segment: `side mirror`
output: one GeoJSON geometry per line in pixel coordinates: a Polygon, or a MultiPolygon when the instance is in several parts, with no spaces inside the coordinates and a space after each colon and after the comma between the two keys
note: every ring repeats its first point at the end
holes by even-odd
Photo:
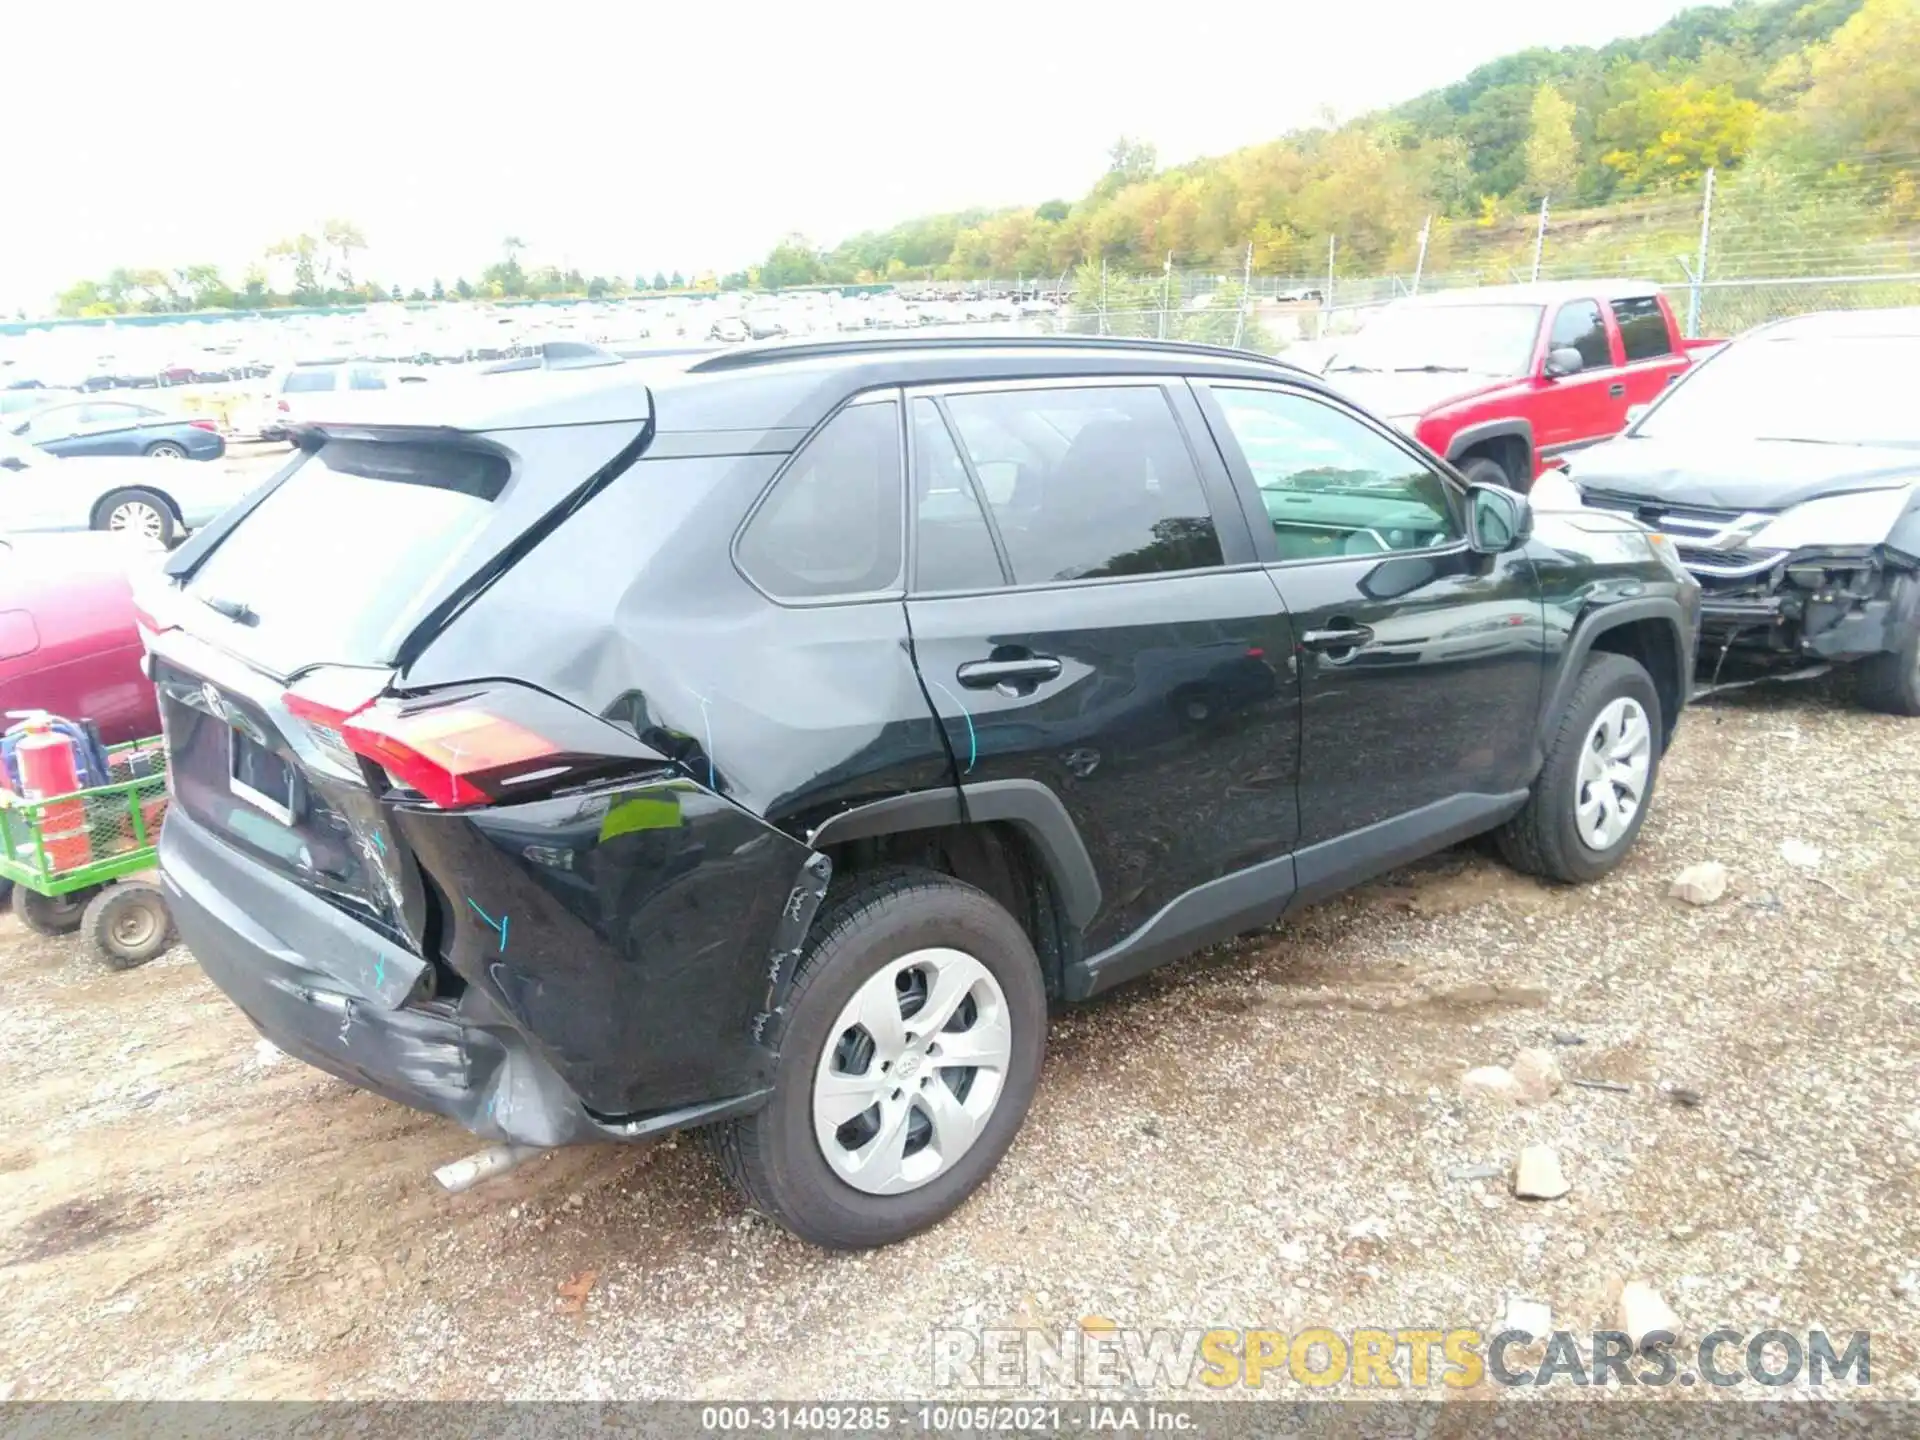
{"type": "Polygon", "coordinates": [[[25,470],[27,466],[24,460],[16,456],[0,457],[0,469],[17,472],[25,470]]]}
{"type": "Polygon", "coordinates": [[[1527,541],[1532,534],[1533,520],[1531,507],[1525,496],[1501,486],[1478,484],[1469,487],[1467,494],[1469,548],[1476,553],[1490,555],[1516,549],[1527,541]]]}
{"type": "Polygon", "coordinates": [[[1550,349],[1542,371],[1547,378],[1558,378],[1579,373],[1584,367],[1583,357],[1576,348],[1568,346],[1550,349]]]}

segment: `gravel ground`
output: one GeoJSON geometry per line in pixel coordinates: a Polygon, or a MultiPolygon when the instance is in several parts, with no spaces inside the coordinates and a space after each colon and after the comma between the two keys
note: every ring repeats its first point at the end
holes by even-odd
{"type": "Polygon", "coordinates": [[[0,925],[0,1397],[919,1397],[935,1395],[932,1331],[944,1327],[1495,1327],[1514,1297],[1544,1302],[1565,1329],[1611,1328],[1623,1280],[1651,1282],[1694,1339],[1713,1329],[1872,1330],[1872,1395],[1918,1397],[1920,1101],[1915,1033],[1920,725],[1853,711],[1842,689],[1748,690],[1689,713],[1638,849],[1616,875],[1591,889],[1552,889],[1513,875],[1477,848],[1453,851],[1056,1019],[1042,1089],[1024,1133],[994,1179],[947,1225],[878,1254],[825,1255],[745,1212],[692,1141],[557,1152],[459,1198],[438,1193],[429,1170],[474,1148],[464,1133],[305,1069],[264,1046],[179,949],[140,972],[108,974],[75,946],[0,925]],[[1626,1088],[1567,1086],[1543,1104],[1522,1106],[1462,1090],[1465,1071],[1509,1062],[1525,1046],[1552,1050],[1567,1075],[1626,1088]],[[1555,1147],[1572,1191],[1552,1202],[1513,1199],[1503,1176],[1522,1145],[1555,1147]],[[1668,898],[1672,876],[1704,859],[1729,868],[1728,894],[1701,909],[1668,898]],[[1813,869],[1783,859],[1787,839],[1821,849],[1813,869]]]}

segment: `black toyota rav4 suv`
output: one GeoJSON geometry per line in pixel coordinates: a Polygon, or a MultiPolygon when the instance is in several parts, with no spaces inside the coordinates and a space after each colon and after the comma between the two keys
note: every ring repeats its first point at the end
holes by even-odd
{"type": "Polygon", "coordinates": [[[1144,342],[900,339],[781,346],[428,388],[307,431],[287,468],[176,552],[140,601],[167,730],[174,798],[160,853],[180,931],[214,981],[281,1048],[375,1093],[451,1116],[485,1137],[541,1146],[713,1125],[722,1162],[755,1203],[816,1243],[860,1247],[901,1238],[953,1211],[1006,1152],[1036,1090],[1050,1000],[1076,1001],[1464,837],[1492,830],[1512,864],[1560,882],[1593,879],[1617,863],[1642,824],[1692,667],[1698,592],[1668,545],[1627,517],[1532,517],[1524,497],[1477,486],[1298,370],[1247,353],[1144,342]]]}

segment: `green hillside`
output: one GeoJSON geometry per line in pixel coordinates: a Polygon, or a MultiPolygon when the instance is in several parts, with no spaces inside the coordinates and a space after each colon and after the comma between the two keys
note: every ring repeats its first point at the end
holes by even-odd
{"type": "Polygon", "coordinates": [[[1712,166],[1730,199],[1729,221],[1770,232],[1803,210],[1812,217],[1808,241],[1898,235],[1920,215],[1920,0],[1745,0],[1731,6],[1690,9],[1651,34],[1602,47],[1523,51],[1483,66],[1458,83],[1335,128],[1304,130],[1224,155],[1161,170],[1151,145],[1122,139],[1111,151],[1109,169],[1085,196],[1033,206],[922,217],[821,250],[792,236],[752,270],[727,278],[735,287],[896,278],[1059,275],[1089,261],[1137,271],[1159,270],[1170,251],[1178,264],[1237,269],[1249,244],[1256,274],[1314,274],[1326,268],[1327,236],[1338,236],[1336,266],[1344,274],[1410,267],[1421,226],[1434,217],[1429,267],[1518,261],[1529,246],[1541,197],[1572,223],[1556,233],[1556,259],[1564,266],[1585,248],[1602,258],[1669,257],[1697,223],[1699,183],[1712,166]]]}

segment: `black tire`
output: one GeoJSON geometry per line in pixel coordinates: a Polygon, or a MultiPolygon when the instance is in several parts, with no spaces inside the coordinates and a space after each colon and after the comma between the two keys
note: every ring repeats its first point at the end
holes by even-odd
{"type": "Polygon", "coordinates": [[[159,517],[159,532],[154,538],[163,546],[171,547],[179,536],[179,523],[170,504],[158,494],[142,488],[113,491],[96,506],[94,528],[101,530],[112,530],[112,516],[124,505],[139,504],[151,508],[159,517]]]}
{"type": "Polygon", "coordinates": [[[15,885],[10,901],[13,912],[28,929],[45,936],[57,936],[70,934],[81,928],[85,907],[96,891],[89,889],[58,896],[45,896],[24,886],[15,885]]]}
{"type": "Polygon", "coordinates": [[[752,1204],[804,1239],[831,1249],[867,1248],[899,1241],[940,1221],[959,1207],[996,1166],[1021,1126],[1038,1082],[1046,1037],[1047,1003],[1038,960],[1022,927],[1007,911],[978,889],[932,871],[899,868],[863,878],[843,895],[831,896],[817,919],[788,999],[771,1099],[764,1109],[716,1129],[713,1146],[723,1168],[752,1204]],[[946,1170],[917,1188],[894,1196],[865,1193],[837,1176],[820,1149],[812,1118],[814,1076],[844,1005],[886,962],[913,951],[936,946],[963,950],[987,969],[1005,996],[1012,1045],[1003,1089],[973,1143],[946,1170]]]}
{"type": "Polygon", "coordinates": [[[122,881],[99,892],[86,904],[81,924],[81,932],[111,970],[127,970],[146,963],[164,952],[173,941],[172,919],[163,893],[158,886],[142,881],[122,881]]]}
{"type": "Polygon", "coordinates": [[[1613,870],[1632,846],[1650,808],[1658,776],[1664,720],[1657,690],[1647,670],[1630,658],[1609,652],[1588,655],[1567,704],[1551,732],[1545,761],[1524,808],[1496,832],[1496,842],[1506,863],[1523,872],[1566,883],[1592,882],[1613,870]],[[1588,738],[1605,707],[1622,697],[1636,701],[1647,716],[1651,732],[1648,773],[1639,806],[1623,833],[1602,851],[1591,848],[1579,834],[1576,819],[1579,765],[1588,738]]]}
{"type": "Polygon", "coordinates": [[[1458,467],[1461,473],[1470,483],[1494,485],[1525,491],[1526,486],[1517,480],[1497,461],[1487,456],[1475,456],[1462,461],[1458,467]]]}
{"type": "Polygon", "coordinates": [[[1859,665],[1856,692],[1861,703],[1870,709],[1899,716],[1920,716],[1920,612],[1920,586],[1908,579],[1902,583],[1907,593],[1896,596],[1894,610],[1907,616],[1895,632],[1898,638],[1895,648],[1868,658],[1859,665]]]}

